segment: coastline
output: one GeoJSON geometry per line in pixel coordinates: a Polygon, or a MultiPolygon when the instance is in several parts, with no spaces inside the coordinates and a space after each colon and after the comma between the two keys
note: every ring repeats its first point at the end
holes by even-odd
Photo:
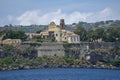
{"type": "Polygon", "coordinates": [[[90,66],[89,65],[87,66],[81,66],[75,65],[67,66],[63,65],[65,66],[50,66],[44,65],[46,66],[35,66],[37,67],[29,66],[20,66],[16,67],[2,68],[0,66],[0,71],[5,71],[18,70],[25,70],[38,69],[58,69],[56,68],[65,69],[71,68],[78,69],[80,68],[85,69],[105,69],[116,70],[120,70],[120,67],[110,66],[102,67],[94,65],[90,66]]]}
{"type": "MultiPolygon", "coordinates": [[[[79,55],[81,54],[77,55],[76,53],[72,53],[74,49],[74,47],[70,53],[70,55],[68,51],[65,56],[61,57],[55,55],[53,56],[46,56],[38,57],[37,54],[36,49],[35,51],[34,47],[26,45],[19,45],[15,46],[5,45],[1,45],[1,46],[3,50],[1,53],[0,64],[0,71],[5,70],[16,70],[27,69],[31,69],[48,68],[86,68],[103,69],[120,69],[120,62],[119,57],[116,57],[116,55],[120,57],[119,52],[120,51],[111,52],[110,53],[111,49],[104,49],[104,50],[100,48],[96,50],[97,49],[93,49],[88,55],[87,52],[85,56],[79,55]]],[[[66,45],[67,49],[65,50],[71,51],[67,48],[71,48],[70,47],[66,45]]],[[[113,48],[112,50],[115,50],[116,48],[115,49],[113,48]]],[[[71,46],[73,46],[72,44],[71,46]]],[[[119,50],[119,48],[117,49],[119,50]]],[[[80,50],[79,48],[78,50],[80,50]]],[[[74,46],[75,48],[75,45],[74,46]]],[[[77,48],[77,45],[76,46],[77,48]]]]}

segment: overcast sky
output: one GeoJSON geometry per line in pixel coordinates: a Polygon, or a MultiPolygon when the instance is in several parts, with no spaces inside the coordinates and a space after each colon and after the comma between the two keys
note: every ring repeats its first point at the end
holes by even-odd
{"type": "Polygon", "coordinates": [[[93,22],[105,20],[120,20],[120,0],[0,0],[0,27],[1,25],[10,24],[14,24],[12,25],[19,24],[23,25],[38,24],[48,24],[52,21],[55,21],[57,25],[58,23],[59,25],[59,19],[64,18],[66,24],[71,24],[75,22],[76,23],[80,21],[91,22],[93,22]]]}

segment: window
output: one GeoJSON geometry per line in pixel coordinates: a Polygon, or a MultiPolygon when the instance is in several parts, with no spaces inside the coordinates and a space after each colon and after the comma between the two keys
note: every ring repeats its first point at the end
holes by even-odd
{"type": "Polygon", "coordinates": [[[58,36],[58,34],[55,35],[58,36]]]}
{"type": "Polygon", "coordinates": [[[79,35],[77,38],[77,41],[79,41],[79,35]]]}
{"type": "Polygon", "coordinates": [[[74,41],[76,41],[76,37],[74,35],[74,41]]]}
{"type": "Polygon", "coordinates": [[[66,36],[65,39],[66,41],[66,36]]]}
{"type": "Polygon", "coordinates": [[[71,36],[70,39],[71,37],[71,42],[73,42],[73,40],[71,36]]]}
{"type": "Polygon", "coordinates": [[[62,37],[62,33],[61,32],[60,37],[62,37]]]}

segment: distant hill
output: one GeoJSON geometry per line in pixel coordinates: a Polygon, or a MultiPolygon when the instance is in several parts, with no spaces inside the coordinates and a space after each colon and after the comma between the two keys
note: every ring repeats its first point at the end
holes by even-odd
{"type": "Polygon", "coordinates": [[[102,21],[93,23],[81,22],[80,22],[75,25],[80,25],[84,27],[85,29],[89,30],[90,29],[103,28],[108,29],[106,28],[115,27],[120,27],[120,20],[108,20],[106,21],[102,21]]]}
{"type": "Polygon", "coordinates": [[[0,30],[7,29],[11,29],[16,31],[17,30],[22,30],[28,33],[35,33],[37,31],[41,30],[45,30],[46,29],[48,25],[32,25],[28,26],[18,25],[13,26],[11,25],[5,25],[4,27],[0,27],[0,30]]]}
{"type": "MultiPolygon", "coordinates": [[[[79,25],[83,27],[88,30],[93,29],[102,28],[106,29],[112,27],[120,27],[120,20],[106,20],[108,21],[103,21],[92,23],[82,22],[74,23],[70,25],[66,25],[65,28],[68,30],[73,31],[76,27],[77,26],[79,25]]],[[[19,30],[23,30],[28,33],[34,33],[39,30],[43,30],[42,31],[47,29],[48,25],[30,25],[30,26],[16,25],[14,26],[10,24],[11,25],[5,25],[4,27],[0,27],[0,30],[6,29],[19,30]]]]}
{"type": "Polygon", "coordinates": [[[73,31],[76,27],[77,26],[81,26],[85,28],[87,30],[93,29],[102,28],[107,29],[111,27],[120,27],[120,20],[106,20],[108,21],[103,21],[92,23],[82,22],[74,23],[71,25],[67,25],[64,27],[68,30],[73,31]]]}

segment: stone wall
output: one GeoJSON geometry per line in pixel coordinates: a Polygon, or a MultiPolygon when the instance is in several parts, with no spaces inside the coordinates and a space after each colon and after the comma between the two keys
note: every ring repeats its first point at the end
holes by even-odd
{"type": "MultiPolygon", "coordinates": [[[[68,56],[80,57],[82,55],[83,57],[86,53],[87,54],[91,53],[91,51],[96,49],[100,49],[103,50],[101,49],[107,50],[113,48],[117,46],[118,47],[120,47],[120,43],[118,42],[100,42],[102,43],[98,42],[100,43],[96,42],[82,42],[78,44],[79,43],[75,44],[67,44],[69,43],[65,44],[62,43],[58,42],[60,43],[54,42],[51,43],[49,42],[45,43],[26,43],[29,45],[34,46],[36,47],[38,52],[38,56],[44,56],[42,55],[51,56],[55,55],[60,56],[64,56],[66,54],[70,55],[68,56]]],[[[26,44],[25,42],[24,44],[26,44]]]]}
{"type": "Polygon", "coordinates": [[[38,57],[45,56],[43,55],[48,56],[55,56],[55,55],[60,57],[65,55],[64,46],[63,48],[63,43],[42,43],[40,47],[37,48],[38,52],[38,57]]]}
{"type": "Polygon", "coordinates": [[[117,46],[118,47],[120,47],[120,43],[118,42],[103,42],[99,43],[95,42],[97,43],[93,42],[92,43],[90,42],[82,42],[78,44],[64,44],[65,49],[65,53],[71,56],[78,57],[82,55],[83,56],[86,54],[90,54],[91,52],[92,51],[96,49],[101,49],[102,51],[102,49],[106,50],[111,49],[117,46]]]}

